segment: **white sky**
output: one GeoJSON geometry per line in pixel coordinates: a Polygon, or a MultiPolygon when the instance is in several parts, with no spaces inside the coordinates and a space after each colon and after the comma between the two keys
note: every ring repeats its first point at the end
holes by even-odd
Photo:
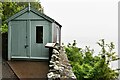
{"type": "Polygon", "coordinates": [[[111,42],[111,41],[115,43],[117,49],[118,31],[118,1],[112,0],[40,0],[42,5],[44,8],[44,10],[45,14],[46,14],[57,21],[63,26],[62,29],[62,42],[65,43],[71,42],[75,39],[79,43],[78,46],[95,45],[98,40],[104,38],[106,42],[111,42]]]}
{"type": "Polygon", "coordinates": [[[96,53],[99,52],[99,48],[97,44],[95,43],[100,39],[105,39],[106,42],[114,42],[115,44],[115,51],[118,52],[118,1],[120,0],[40,0],[41,3],[44,8],[44,13],[54,19],[62,25],[62,42],[66,44],[69,42],[73,42],[73,40],[76,40],[78,44],[78,46],[83,48],[87,45],[92,47],[90,48],[94,48],[96,53]]]}

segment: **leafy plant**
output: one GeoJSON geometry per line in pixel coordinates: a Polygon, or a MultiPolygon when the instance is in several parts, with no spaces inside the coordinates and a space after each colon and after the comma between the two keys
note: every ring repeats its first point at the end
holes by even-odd
{"type": "Polygon", "coordinates": [[[65,48],[66,53],[68,57],[68,59],[69,59],[72,66],[73,71],[76,76],[78,80],[113,80],[117,79],[118,75],[119,75],[117,70],[114,70],[109,67],[110,63],[111,62],[120,59],[116,56],[116,52],[113,51],[115,47],[112,41],[110,44],[106,44],[104,40],[105,39],[100,39],[102,40],[98,40],[100,41],[96,43],[101,47],[101,51],[100,52],[97,56],[93,56],[94,52],[93,48],[91,51],[90,47],[87,47],[86,45],[85,49],[80,48],[76,47],[76,41],[74,40],[73,44],[71,44],[69,43],[65,48]]]}
{"type": "MultiPolygon", "coordinates": [[[[0,17],[2,20],[2,25],[0,26],[0,30],[2,33],[6,33],[8,30],[8,24],[4,21],[10,17],[24,8],[28,6],[28,2],[21,2],[17,1],[19,2],[0,2],[0,17]]],[[[43,13],[43,8],[40,3],[41,2],[37,1],[35,2],[30,2],[32,7],[36,8],[37,10],[43,13]]]]}

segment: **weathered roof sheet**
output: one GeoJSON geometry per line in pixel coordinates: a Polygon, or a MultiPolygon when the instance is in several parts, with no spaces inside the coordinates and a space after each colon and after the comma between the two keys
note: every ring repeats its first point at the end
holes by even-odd
{"type": "MultiPolygon", "coordinates": [[[[58,22],[48,16],[43,13],[42,13],[31,7],[30,6],[30,11],[31,11],[36,14],[51,22],[55,23],[61,27],[62,27],[58,22]]],[[[5,21],[8,22],[18,17],[28,11],[29,11],[29,7],[27,7],[23,9],[9,18],[5,21]]]]}

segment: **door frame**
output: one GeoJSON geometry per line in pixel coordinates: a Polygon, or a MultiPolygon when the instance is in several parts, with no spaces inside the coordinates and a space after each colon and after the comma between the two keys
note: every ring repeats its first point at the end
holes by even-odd
{"type": "MultiPolygon", "coordinates": [[[[30,48],[29,46],[27,47],[25,52],[26,56],[16,56],[12,55],[12,29],[11,31],[12,27],[12,23],[11,20],[8,24],[8,60],[11,60],[13,58],[29,58],[29,55],[28,57],[30,48]],[[27,50],[27,48],[28,48],[28,49],[27,50]]],[[[26,26],[24,27],[26,28],[25,35],[26,43],[25,41],[24,47],[26,45],[30,45],[28,41],[29,40],[28,31],[29,31],[28,28],[29,24],[28,26],[28,21],[26,20],[22,20],[25,21],[26,26]]],[[[16,21],[15,19],[14,21],[16,21]]],[[[18,21],[18,20],[17,19],[17,21],[18,21]]]]}
{"type": "MultiPolygon", "coordinates": [[[[21,58],[21,59],[49,59],[49,56],[48,57],[42,57],[42,56],[41,57],[33,57],[31,56],[31,52],[32,52],[32,44],[31,41],[32,41],[32,37],[31,38],[32,30],[31,29],[32,29],[32,27],[33,27],[31,23],[33,20],[28,19],[28,20],[23,20],[26,21],[26,30],[27,32],[26,32],[27,40],[26,40],[26,43],[28,43],[28,47],[27,47],[28,49],[25,50],[28,51],[26,52],[26,56],[23,56],[21,57],[21,56],[12,56],[12,43],[11,42],[12,42],[12,32],[11,32],[12,30],[11,30],[12,28],[11,27],[13,26],[11,24],[12,22],[10,21],[10,22],[8,22],[8,60],[15,59],[15,58],[18,59],[21,58]],[[29,54],[29,56],[27,56],[29,54]],[[28,52],[28,53],[27,52],[28,52]]],[[[42,44],[44,44],[44,38],[45,36],[44,36],[44,25],[42,24],[42,25],[37,25],[35,26],[36,29],[36,26],[43,26],[43,43],[42,44]]],[[[15,21],[16,21],[16,20],[15,21]]],[[[18,20],[17,20],[18,21],[18,20]]],[[[21,20],[20,20],[21,21],[21,20]]]]}

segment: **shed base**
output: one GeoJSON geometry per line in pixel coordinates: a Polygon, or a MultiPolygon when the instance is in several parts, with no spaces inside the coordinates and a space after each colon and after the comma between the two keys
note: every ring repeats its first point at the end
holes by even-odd
{"type": "Polygon", "coordinates": [[[43,60],[48,60],[50,58],[48,57],[26,57],[16,56],[12,56],[11,59],[21,59],[19,60],[25,59],[23,60],[27,59],[31,60],[33,59],[37,59],[40,60],[38,59],[43,60]]]}

